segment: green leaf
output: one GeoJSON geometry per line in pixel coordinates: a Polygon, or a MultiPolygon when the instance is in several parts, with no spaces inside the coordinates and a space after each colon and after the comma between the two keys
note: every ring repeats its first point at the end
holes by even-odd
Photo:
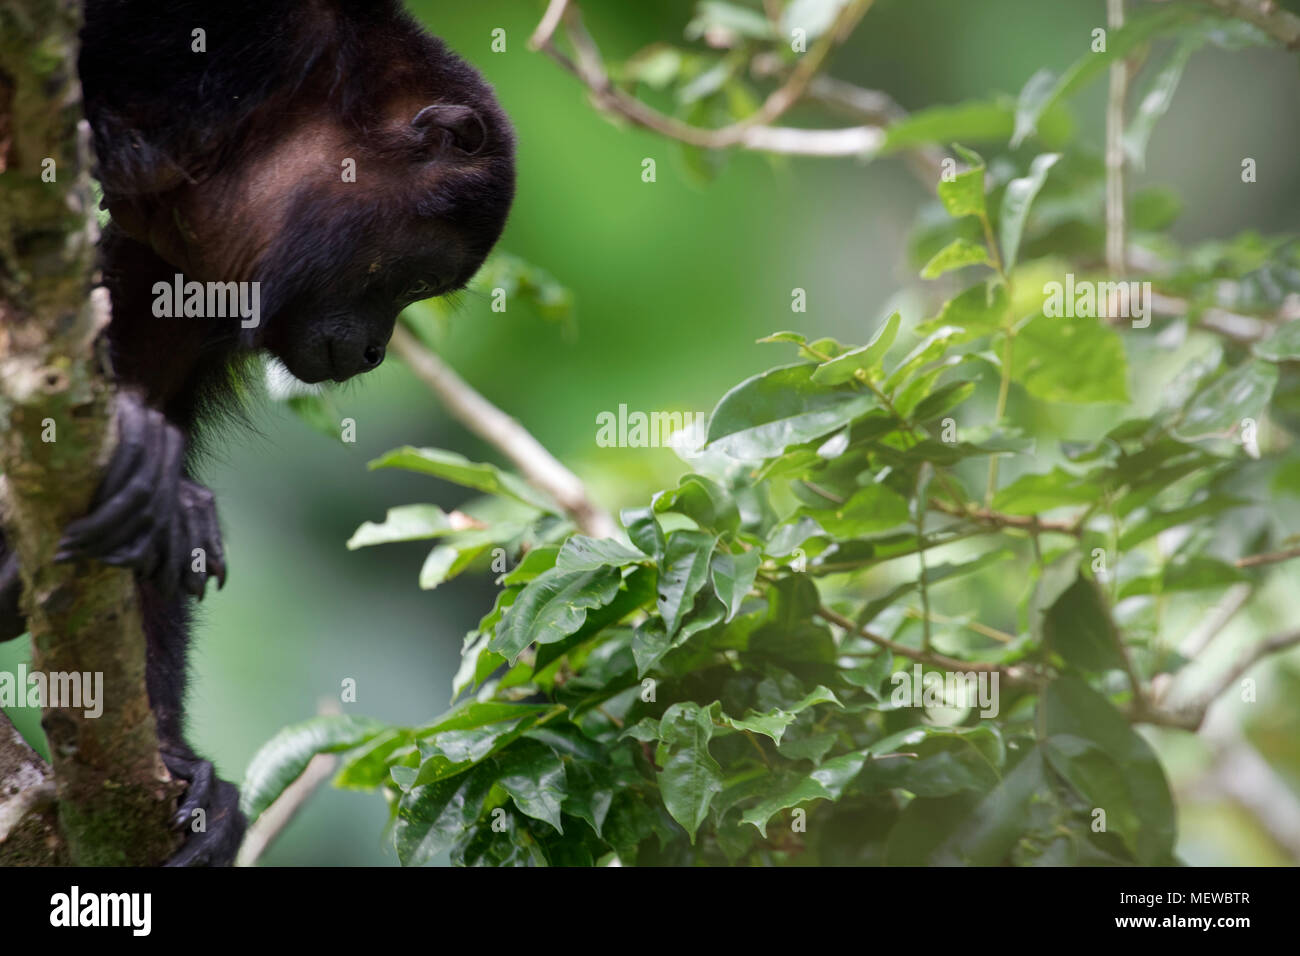
{"type": "Polygon", "coordinates": [[[1071,549],[1055,559],[1042,570],[1029,597],[1028,606],[1028,621],[1031,633],[1036,639],[1045,640],[1045,621],[1047,613],[1061,595],[1075,583],[1082,557],[1078,549],[1071,549]]]}
{"type": "Polygon", "coordinates": [[[841,10],[848,4],[849,0],[791,0],[781,15],[781,33],[789,38],[793,29],[804,29],[807,40],[812,40],[824,34],[834,23],[841,10]]]}
{"type": "Polygon", "coordinates": [[[998,775],[995,767],[972,739],[960,734],[931,733],[921,740],[908,744],[908,755],[873,764],[868,774],[864,775],[864,788],[876,790],[901,789],[923,798],[943,797],[967,791],[982,794],[992,790],[998,783],[998,775]]]}
{"type": "Polygon", "coordinates": [[[999,223],[1003,256],[1003,270],[1009,273],[1016,264],[1023,231],[1032,202],[1044,185],[1048,172],[1062,156],[1057,153],[1038,155],[1032,162],[1029,175],[1010,181],[1003,195],[999,223]]]}
{"type": "Polygon", "coordinates": [[[398,751],[413,751],[415,747],[415,734],[407,728],[393,728],[377,735],[354,750],[343,763],[342,767],[331,782],[338,789],[373,790],[387,783],[390,778],[390,767],[394,762],[398,751]]]}
{"type": "Polygon", "coordinates": [[[782,810],[813,800],[838,800],[847,786],[860,772],[867,759],[867,751],[841,755],[826,761],[806,775],[780,780],[768,795],[742,815],[742,822],[753,824],[766,839],[766,826],[771,817],[782,810]]]}
{"type": "Polygon", "coordinates": [[[446,513],[435,505],[416,504],[390,508],[383,523],[364,522],[347,542],[347,549],[352,550],[377,544],[433,538],[455,530],[446,513]]]}
{"type": "Polygon", "coordinates": [[[807,442],[836,430],[872,409],[876,403],[872,394],[847,387],[822,385],[811,380],[816,366],[803,364],[774,369],[748,379],[728,392],[712,412],[706,444],[717,447],[730,457],[741,459],[761,459],[778,456],[789,446],[807,442]]]}
{"type": "Polygon", "coordinates": [[[1060,595],[1047,611],[1043,621],[1043,631],[1048,646],[1072,664],[1086,671],[1098,672],[1125,667],[1118,648],[1118,637],[1108,609],[1095,583],[1081,575],[1060,595]]]}
{"type": "Polygon", "coordinates": [[[1193,34],[1182,39],[1169,56],[1165,64],[1152,80],[1147,88],[1136,101],[1138,106],[1123,136],[1122,141],[1125,153],[1138,171],[1144,170],[1146,148],[1156,123],[1168,110],[1187,63],[1193,53],[1207,42],[1207,37],[1193,34]]]}
{"type": "Polygon", "coordinates": [[[976,264],[990,265],[987,249],[983,244],[962,238],[958,238],[949,243],[926,263],[921,272],[921,277],[929,279],[936,278],[950,271],[976,264]]]}
{"type": "Polygon", "coordinates": [[[1235,432],[1246,418],[1259,418],[1272,395],[1278,379],[1277,366],[1264,361],[1251,361],[1232,369],[1211,383],[1192,398],[1173,431],[1176,437],[1186,440],[1209,436],[1226,436],[1235,432]]]}
{"type": "Polygon", "coordinates": [[[246,773],[240,796],[240,808],[250,820],[255,820],[306,768],[311,759],[319,753],[336,753],[359,747],[390,728],[387,724],[372,719],[342,715],[327,715],[313,718],[282,729],[255,754],[246,773]]]}
{"type": "Polygon", "coordinates": [[[837,538],[854,538],[891,529],[909,520],[908,501],[889,487],[879,484],[871,484],[858,489],[844,504],[831,509],[810,512],[809,516],[827,533],[837,538]]]}
{"type": "Polygon", "coordinates": [[[740,516],[734,496],[715,482],[701,475],[691,474],[682,478],[677,488],[656,496],[653,507],[656,512],[672,511],[690,517],[700,528],[730,535],[739,528],[740,516]]]}
{"type": "Polygon", "coordinates": [[[470,730],[498,723],[514,721],[526,716],[536,716],[553,709],[550,705],[525,704],[501,701],[470,701],[453,708],[418,729],[418,734],[423,737],[451,731],[470,730]]]}
{"type": "Polygon", "coordinates": [[[561,808],[567,791],[565,767],[561,759],[551,748],[530,740],[523,740],[506,749],[499,759],[500,767],[496,782],[512,799],[519,810],[526,815],[544,821],[562,833],[561,808]]]}
{"type": "MultiPolygon", "coordinates": [[[[955,381],[948,383],[933,391],[910,411],[911,418],[916,422],[923,423],[936,419],[967,400],[975,392],[975,383],[967,381],[955,381]]],[[[907,403],[900,395],[900,412],[907,403]]]]}
{"type": "Polygon", "coordinates": [[[1057,467],[1050,472],[1041,474],[1030,473],[1022,475],[1010,484],[998,491],[993,504],[993,511],[1017,515],[1034,515],[1060,507],[1093,503],[1101,497],[1102,489],[1096,484],[1057,467]]]}
{"type": "Polygon", "coordinates": [[[938,358],[953,341],[958,337],[962,330],[953,326],[943,326],[933,331],[908,353],[887,379],[884,387],[886,391],[892,393],[924,366],[938,358]]]}
{"type": "Polygon", "coordinates": [[[1121,587],[1119,595],[1121,599],[1137,595],[1150,594],[1166,594],[1175,592],[1217,589],[1248,579],[1247,575],[1232,565],[1204,555],[1194,555],[1189,557],[1174,560],[1167,564],[1160,574],[1130,579],[1121,587]]]}
{"type": "Polygon", "coordinates": [[[1107,810],[1108,826],[1115,827],[1141,863],[1148,865],[1170,865],[1175,837],[1174,805],[1162,767],[1152,749],[1111,703],[1080,680],[1066,675],[1049,684],[1039,705],[1045,713],[1045,724],[1052,746],[1047,752],[1052,765],[1093,806],[1107,810]],[[1101,760],[1059,739],[1063,736],[1080,738],[1105,757],[1101,760]],[[1111,766],[1113,772],[1102,774],[1096,764],[1111,766]]]}
{"type": "MultiPolygon", "coordinates": [[[[533,548],[526,553],[516,567],[503,574],[497,582],[508,588],[529,583],[542,573],[554,567],[560,552],[560,547],[549,546],[533,548]]],[[[486,626],[480,624],[480,630],[486,626]]]]}
{"type": "Polygon", "coordinates": [[[820,703],[831,703],[843,708],[842,704],[831,690],[819,684],[815,689],[807,694],[800,700],[787,708],[778,707],[762,712],[751,710],[742,718],[734,718],[722,713],[720,702],[715,702],[710,709],[712,719],[736,730],[749,731],[763,734],[771,738],[775,744],[780,744],[785,731],[796,719],[800,713],[820,703]]]}
{"type": "Polygon", "coordinates": [[[702,0],[697,4],[695,17],[685,27],[685,35],[688,40],[698,40],[710,31],[717,29],[756,39],[768,39],[772,37],[773,26],[761,12],[720,0],[702,0]]]}
{"type": "Polygon", "coordinates": [[[934,865],[957,865],[992,866],[1005,860],[1031,819],[1029,811],[1033,801],[1050,792],[1050,784],[1045,773],[1041,755],[1035,750],[1023,758],[1017,766],[990,792],[979,800],[960,823],[935,849],[928,859],[934,865]]]}
{"type": "Polygon", "coordinates": [[[487,296],[497,289],[503,290],[511,308],[517,302],[527,303],[543,319],[554,322],[568,322],[573,318],[574,298],[573,292],[560,283],[547,271],[512,254],[497,249],[470,282],[470,290],[487,296]]]}
{"type": "Polygon", "coordinates": [[[400,863],[404,866],[423,865],[451,847],[477,818],[491,789],[490,769],[485,766],[469,772],[410,790],[400,798],[393,827],[394,842],[400,863]]]}
{"type": "Polygon", "coordinates": [[[660,791],[668,812],[687,832],[693,845],[699,828],[706,818],[713,799],[723,789],[722,769],[709,752],[708,744],[712,736],[713,726],[709,711],[692,702],[674,704],[665,712],[660,723],[661,746],[667,754],[659,778],[660,791]]]}
{"type": "Polygon", "coordinates": [[[679,530],[669,536],[657,587],[657,605],[664,623],[667,637],[674,637],[684,616],[691,607],[696,596],[707,581],[710,555],[717,540],[713,536],[697,531],[679,530]]]}
{"type": "Polygon", "coordinates": [[[653,602],[655,594],[654,586],[657,573],[655,569],[638,567],[626,576],[618,593],[609,604],[589,612],[581,628],[559,642],[540,646],[536,651],[535,667],[539,673],[549,667],[552,663],[590,639],[601,631],[653,602]]]}
{"type": "Polygon", "coordinates": [[[1120,551],[1126,551],[1167,529],[1190,523],[1198,519],[1214,515],[1247,504],[1247,500],[1222,494],[1213,494],[1189,504],[1165,511],[1151,511],[1140,521],[1125,528],[1119,540],[1120,551]]]}
{"type": "Polygon", "coordinates": [[[999,281],[982,283],[972,287],[945,303],[939,315],[917,326],[917,331],[925,335],[943,327],[956,327],[968,334],[964,338],[974,338],[1000,330],[1006,324],[1009,304],[1005,284],[999,281]]]}
{"type": "Polygon", "coordinates": [[[588,610],[608,604],[619,591],[621,576],[615,568],[604,567],[585,571],[567,571],[558,567],[544,573],[527,585],[504,615],[488,648],[513,661],[531,643],[544,644],[559,641],[578,630],[584,623],[588,610]]]}
{"type": "Polygon", "coordinates": [[[725,621],[729,622],[735,617],[752,586],[762,559],[760,551],[756,548],[736,555],[720,549],[714,552],[710,564],[711,576],[715,593],[726,608],[725,621]]]}
{"type": "Polygon", "coordinates": [[[1015,130],[1009,143],[1015,149],[1034,131],[1046,112],[1105,71],[1113,59],[1126,57],[1130,51],[1150,38],[1190,18],[1190,12],[1174,5],[1130,20],[1122,29],[1107,32],[1105,52],[1086,52],[1058,79],[1049,71],[1040,71],[1032,76],[1020,93],[1015,112],[1015,130]]]}
{"type": "MultiPolygon", "coordinates": [[[[968,142],[999,144],[1006,142],[1015,130],[1017,103],[1009,101],[970,101],[958,104],[928,107],[913,112],[903,119],[887,127],[880,153],[887,154],[932,143],[942,144],[957,140],[968,142]]],[[[1037,120],[1039,140],[1054,146],[1063,146],[1073,136],[1073,124],[1067,112],[1058,105],[1052,105],[1037,120]]]]}
{"type": "Polygon", "coordinates": [[[958,174],[950,181],[943,180],[936,187],[938,196],[950,216],[957,218],[973,215],[986,215],[985,188],[985,167],[983,159],[977,154],[960,146],[953,147],[971,167],[958,174]]]}
{"type": "Polygon", "coordinates": [[[587,822],[598,836],[602,836],[602,831],[615,795],[615,783],[612,775],[607,768],[596,762],[574,761],[566,769],[566,791],[563,806],[564,811],[587,822]]]}
{"type": "Polygon", "coordinates": [[[317,431],[335,440],[339,438],[341,416],[325,394],[289,395],[285,400],[285,405],[304,422],[317,431]]]}
{"type": "Polygon", "coordinates": [[[476,463],[458,454],[438,449],[406,446],[389,452],[368,464],[369,469],[398,468],[430,475],[487,493],[508,497],[540,510],[558,514],[560,510],[555,504],[518,477],[503,471],[490,464],[476,463]]]}
{"type": "Polygon", "coordinates": [[[433,589],[461,573],[494,545],[501,545],[512,540],[525,530],[524,526],[515,524],[498,524],[489,528],[447,533],[443,536],[444,543],[433,549],[426,558],[420,573],[419,584],[422,589],[433,589]]]}
{"type": "Polygon", "coordinates": [[[1256,344],[1253,349],[1255,355],[1270,362],[1300,361],[1300,320],[1293,320],[1280,326],[1265,340],[1256,344]]]}
{"type": "Polygon", "coordinates": [[[1096,319],[1088,318],[1066,319],[1037,315],[1016,332],[1010,376],[1032,395],[1045,401],[1080,404],[1127,401],[1128,396],[1126,355],[1119,334],[1096,319]]]}
{"type": "Polygon", "coordinates": [[[620,518],[634,546],[657,561],[662,559],[666,546],[664,533],[658,521],[653,506],[634,509],[625,509],[620,513],[620,518]]]}
{"type": "Polygon", "coordinates": [[[878,329],[867,345],[846,352],[830,361],[822,363],[812,374],[812,382],[823,385],[838,385],[855,379],[860,371],[868,375],[876,372],[884,356],[894,342],[901,320],[900,312],[894,311],[878,329]]]}
{"type": "Polygon", "coordinates": [[[564,571],[590,571],[609,566],[619,567],[648,560],[646,555],[637,550],[629,548],[614,539],[597,539],[581,535],[573,535],[564,542],[554,565],[564,571]]]}

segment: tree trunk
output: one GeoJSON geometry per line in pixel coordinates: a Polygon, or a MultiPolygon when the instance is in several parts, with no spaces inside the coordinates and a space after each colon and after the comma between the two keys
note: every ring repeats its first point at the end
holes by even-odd
{"type": "Polygon", "coordinates": [[[7,720],[0,725],[0,863],[72,862],[83,865],[139,865],[158,863],[172,853],[181,838],[167,827],[177,791],[161,762],[145,685],[145,645],[131,573],[96,563],[54,564],[51,560],[65,524],[86,511],[111,448],[111,386],[96,360],[95,340],[110,318],[106,290],[91,292],[97,231],[89,176],[90,130],[81,116],[76,60],[80,6],[71,0],[8,0],[0,9],[0,474],[0,500],[8,542],[20,559],[35,673],[81,674],[82,681],[102,679],[102,715],[90,717],[84,701],[46,700],[42,719],[51,755],[60,845],[40,828],[48,810],[49,771],[32,772],[34,753],[24,760],[7,720]]]}

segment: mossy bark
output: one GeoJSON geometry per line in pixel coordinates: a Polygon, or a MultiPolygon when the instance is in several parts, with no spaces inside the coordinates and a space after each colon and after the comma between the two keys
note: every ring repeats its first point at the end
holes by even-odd
{"type": "MultiPolygon", "coordinates": [[[[0,844],[0,863],[71,862],[86,865],[156,864],[172,853],[180,839],[167,825],[179,786],[170,780],[158,756],[156,733],[145,686],[145,644],[131,574],[98,564],[54,564],[52,558],[65,524],[86,511],[112,443],[111,388],[97,360],[94,343],[109,317],[105,291],[92,293],[96,230],[89,174],[89,130],[81,116],[75,57],[80,7],[70,0],[10,0],[0,7],[0,475],[0,503],[8,542],[20,558],[35,672],[103,674],[103,713],[92,719],[81,706],[45,706],[42,723],[49,743],[60,842],[51,840],[48,801],[29,801],[28,816],[0,844]]],[[[0,810],[20,799],[0,762],[0,810]]]]}

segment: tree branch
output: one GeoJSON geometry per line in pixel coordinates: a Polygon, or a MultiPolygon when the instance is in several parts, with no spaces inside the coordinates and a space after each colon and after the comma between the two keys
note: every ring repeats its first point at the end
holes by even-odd
{"type": "Polygon", "coordinates": [[[58,830],[54,786],[51,768],[25,741],[4,713],[0,710],[0,851],[0,856],[10,865],[62,865],[68,863],[66,846],[58,830]]]}
{"type": "Polygon", "coordinates": [[[391,347],[407,364],[418,378],[433,391],[456,420],[498,450],[514,464],[531,484],[551,497],[566,511],[585,534],[600,538],[613,536],[617,529],[612,517],[591,500],[582,481],[562,464],[517,421],[490,403],[433,352],[425,347],[399,323],[392,334],[391,347]]]}
{"type": "Polygon", "coordinates": [[[1277,844],[1295,860],[1300,862],[1300,802],[1291,787],[1270,765],[1230,718],[1221,711],[1217,711],[1206,722],[1203,735],[1214,752],[1214,760],[1208,781],[1215,791],[1226,796],[1251,813],[1277,844]]]}
{"type": "Polygon", "coordinates": [[[529,42],[530,47],[544,52],[586,85],[598,110],[664,136],[704,149],[744,148],[752,150],[827,157],[872,154],[883,144],[883,133],[877,126],[862,126],[836,130],[820,130],[769,126],[803,98],[834,48],[847,38],[874,0],[852,0],[842,8],[834,24],[801,59],[783,84],[771,93],[755,113],[726,127],[707,129],[686,123],[655,109],[615,86],[607,73],[598,46],[584,26],[578,5],[570,0],[552,0],[529,42]],[[575,59],[571,59],[555,45],[555,35],[561,26],[573,49],[575,59]]]}
{"type": "Polygon", "coordinates": [[[1236,568],[1246,568],[1287,561],[1300,556],[1300,546],[1276,552],[1253,555],[1240,558],[1234,562],[1236,568]]]}
{"type": "MultiPolygon", "coordinates": [[[[24,610],[31,634],[34,673],[66,676],[101,688],[102,714],[92,716],[85,700],[66,693],[44,700],[43,724],[52,754],[59,826],[72,862],[84,865],[156,864],[170,855],[181,838],[168,825],[177,791],[162,765],[145,685],[145,645],[131,573],[99,564],[53,564],[53,556],[65,525],[87,508],[113,441],[110,425],[111,386],[98,374],[93,342],[109,319],[106,289],[90,294],[96,232],[89,178],[89,127],[82,121],[75,62],[79,6],[66,0],[14,0],[0,7],[0,232],[0,473],[4,473],[6,539],[21,565],[24,610]]],[[[42,801],[18,782],[19,798],[31,807],[42,801]]],[[[0,863],[21,851],[3,843],[0,863]]],[[[15,788],[15,780],[0,778],[0,793],[15,788]]],[[[35,783],[27,781],[44,793],[49,779],[35,783]]]]}
{"type": "Polygon", "coordinates": [[[1197,0],[1200,4],[1212,6],[1228,16],[1253,24],[1290,49],[1300,49],[1300,18],[1280,7],[1275,0],[1197,0]]]}
{"type": "Polygon", "coordinates": [[[954,672],[990,672],[999,674],[1009,685],[1035,687],[1040,686],[1021,669],[985,662],[964,661],[934,652],[918,650],[877,635],[843,615],[823,606],[813,611],[814,615],[854,635],[863,637],[875,644],[899,656],[954,672]]]}
{"type": "MultiPolygon", "coordinates": [[[[1129,77],[1129,65],[1126,59],[1118,58],[1110,65],[1106,123],[1105,167],[1106,171],[1106,258],[1108,271],[1115,277],[1122,277],[1126,271],[1125,257],[1126,241],[1124,168],[1125,160],[1123,141],[1125,114],[1129,77]]],[[[1121,30],[1124,25],[1124,0],[1107,0],[1107,28],[1112,32],[1121,30]]]]}
{"type": "Polygon", "coordinates": [[[1142,722],[1196,731],[1202,726],[1209,711],[1218,698],[1256,664],[1270,656],[1300,645],[1300,630],[1274,636],[1254,646],[1241,656],[1238,661],[1215,681],[1209,690],[1203,693],[1194,701],[1162,707],[1150,707],[1143,711],[1132,711],[1130,717],[1136,722],[1142,722]]]}

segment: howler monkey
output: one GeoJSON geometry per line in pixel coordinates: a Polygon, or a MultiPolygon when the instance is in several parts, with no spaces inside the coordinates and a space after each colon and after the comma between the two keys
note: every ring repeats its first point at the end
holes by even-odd
{"type": "MultiPolygon", "coordinates": [[[[483,78],[405,14],[396,0],[86,0],[79,69],[106,207],[112,215],[101,242],[101,264],[113,306],[106,351],[118,386],[118,445],[88,515],[68,526],[59,560],[97,560],[135,570],[147,639],[147,684],[165,763],[188,786],[175,819],[181,827],[197,806],[207,809],[208,832],[190,835],[173,864],[226,864],[232,859],[245,827],[234,790],[182,738],[189,600],[227,573],[213,497],[190,473],[203,422],[235,404],[249,356],[266,349],[303,382],[342,381],[379,365],[399,311],[409,303],[461,288],[479,267],[503,228],[514,190],[513,133],[483,78]],[[197,307],[170,318],[166,295],[178,276],[220,290],[253,290],[254,315],[197,307]],[[194,547],[206,553],[206,571],[191,571],[194,547]]],[[[0,641],[23,633],[17,561],[0,536],[0,641]]]]}

